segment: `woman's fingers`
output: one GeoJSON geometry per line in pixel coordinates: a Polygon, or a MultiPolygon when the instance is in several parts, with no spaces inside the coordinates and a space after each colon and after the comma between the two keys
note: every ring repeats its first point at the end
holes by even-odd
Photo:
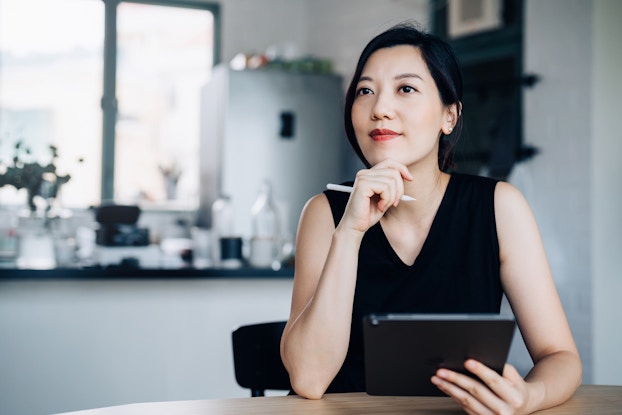
{"type": "Polygon", "coordinates": [[[520,374],[510,365],[505,365],[503,376],[478,361],[470,359],[465,362],[465,368],[478,377],[478,380],[466,375],[440,368],[432,379],[434,384],[458,402],[467,412],[475,414],[500,413],[520,413],[524,409],[527,396],[526,386],[520,374]]]}
{"type": "Polygon", "coordinates": [[[472,413],[481,414],[496,413],[490,409],[501,406],[501,401],[493,392],[480,382],[466,375],[444,369],[440,369],[435,376],[432,377],[432,381],[437,387],[457,401],[467,412],[472,413]]]}
{"type": "Polygon", "coordinates": [[[364,232],[379,221],[390,207],[398,205],[404,193],[404,180],[412,180],[412,176],[403,164],[390,160],[386,160],[368,169],[361,170],[357,173],[353,189],[340,225],[360,232],[364,232]]]}
{"type": "Polygon", "coordinates": [[[387,159],[370,168],[371,170],[378,169],[378,170],[383,169],[387,169],[396,170],[400,175],[403,180],[407,180],[409,181],[413,179],[411,174],[406,165],[391,159],[387,159]]]}
{"type": "Polygon", "coordinates": [[[470,359],[465,362],[465,366],[469,371],[477,376],[482,382],[508,405],[513,408],[520,408],[524,406],[525,402],[525,394],[524,381],[512,365],[506,364],[503,371],[503,377],[485,365],[473,359],[470,359]]]}
{"type": "Polygon", "coordinates": [[[379,197],[377,203],[378,209],[384,212],[391,206],[397,206],[401,198],[404,194],[404,180],[413,180],[407,168],[403,164],[390,160],[386,160],[369,169],[362,170],[357,173],[355,184],[355,190],[358,186],[364,193],[365,197],[371,198],[376,195],[379,197]]]}
{"type": "Polygon", "coordinates": [[[370,199],[377,198],[376,205],[381,212],[386,212],[390,206],[396,206],[396,200],[399,201],[399,185],[396,181],[389,177],[383,176],[375,176],[373,177],[368,177],[360,180],[358,184],[362,187],[366,188],[366,196],[370,198],[370,199]]]}
{"type": "Polygon", "coordinates": [[[448,380],[441,378],[437,375],[432,377],[432,382],[441,390],[457,402],[458,402],[465,411],[470,414],[493,414],[493,412],[475,397],[460,387],[448,380]]]}

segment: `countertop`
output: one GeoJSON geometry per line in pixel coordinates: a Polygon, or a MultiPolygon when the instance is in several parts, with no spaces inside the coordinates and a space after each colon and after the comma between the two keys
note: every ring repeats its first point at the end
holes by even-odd
{"type": "Polygon", "coordinates": [[[157,278],[281,278],[292,278],[295,270],[291,267],[284,267],[278,270],[248,267],[232,268],[206,268],[202,269],[189,267],[169,269],[161,268],[156,269],[140,268],[127,268],[114,266],[106,267],[60,268],[43,270],[8,268],[0,268],[0,279],[101,279],[140,278],[150,279],[157,278]]]}

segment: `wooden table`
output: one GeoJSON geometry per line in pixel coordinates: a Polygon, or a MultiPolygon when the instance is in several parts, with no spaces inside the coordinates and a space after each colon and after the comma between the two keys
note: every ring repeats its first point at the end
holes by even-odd
{"type": "MultiPolygon", "coordinates": [[[[309,400],[295,396],[264,397],[162,402],[132,404],[67,413],[63,415],[197,415],[201,414],[218,415],[247,414],[270,415],[295,415],[317,414],[326,415],[405,414],[436,415],[465,413],[448,397],[399,397],[371,396],[364,393],[345,393],[343,394],[327,394],[320,400],[309,400]]],[[[622,386],[605,386],[583,385],[567,403],[538,413],[539,414],[582,414],[597,415],[622,414],[622,386]]]]}

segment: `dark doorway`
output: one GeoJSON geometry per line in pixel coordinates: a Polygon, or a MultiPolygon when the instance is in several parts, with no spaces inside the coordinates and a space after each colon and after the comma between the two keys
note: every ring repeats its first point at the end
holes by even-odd
{"type": "Polygon", "coordinates": [[[462,67],[464,78],[463,116],[464,126],[461,137],[457,144],[455,156],[456,166],[455,171],[466,173],[485,175],[501,179],[507,178],[516,162],[533,155],[535,150],[523,146],[522,127],[522,88],[535,84],[537,77],[523,75],[523,0],[500,0],[489,2],[481,0],[437,0],[431,2],[434,32],[448,41],[456,51],[462,67]],[[457,5],[461,8],[458,15],[469,21],[456,31],[456,10],[450,10],[457,5]],[[486,5],[495,4],[495,11],[486,10],[486,5]]]}

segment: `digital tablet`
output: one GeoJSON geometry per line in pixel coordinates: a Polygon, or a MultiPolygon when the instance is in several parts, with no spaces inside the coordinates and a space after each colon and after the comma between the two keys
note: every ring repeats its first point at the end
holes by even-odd
{"type": "Polygon", "coordinates": [[[469,358],[478,360],[501,374],[508,355],[515,327],[515,321],[513,315],[487,314],[370,314],[363,319],[366,390],[369,395],[416,396],[445,396],[431,381],[431,376],[442,366],[465,374],[464,361],[469,358]]]}

